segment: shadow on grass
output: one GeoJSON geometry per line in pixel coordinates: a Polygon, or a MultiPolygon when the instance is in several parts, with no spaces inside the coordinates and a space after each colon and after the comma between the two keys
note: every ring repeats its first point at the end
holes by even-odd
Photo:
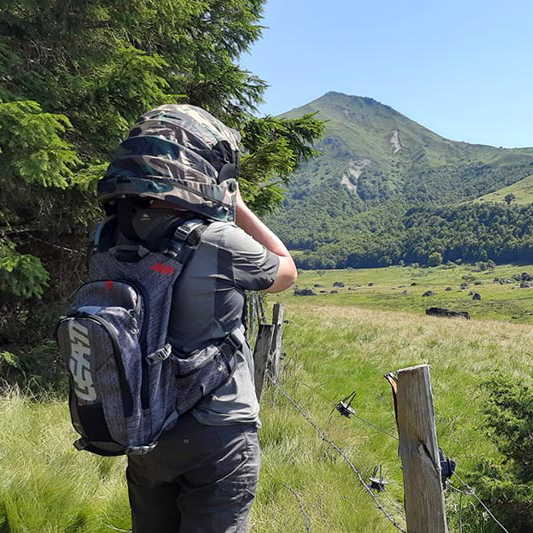
{"type": "Polygon", "coordinates": [[[0,503],[0,533],[11,533],[11,529],[9,525],[7,514],[7,510],[5,509],[5,505],[4,505],[0,503]]]}

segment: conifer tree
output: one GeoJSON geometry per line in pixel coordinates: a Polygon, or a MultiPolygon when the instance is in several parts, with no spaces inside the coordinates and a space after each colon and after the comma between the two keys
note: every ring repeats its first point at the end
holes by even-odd
{"type": "Polygon", "coordinates": [[[260,22],[264,0],[54,0],[5,0],[0,10],[0,188],[2,200],[0,207],[0,346],[23,346],[38,342],[50,331],[62,302],[85,275],[85,254],[90,229],[101,215],[94,197],[95,182],[102,176],[115,148],[141,113],[164,103],[189,103],[203,107],[243,133],[242,189],[253,207],[267,213],[282,197],[283,184],[299,162],[315,154],[309,145],[322,134],[323,124],[312,115],[296,120],[253,117],[267,83],[238,65],[239,58],[261,35],[260,22]]]}

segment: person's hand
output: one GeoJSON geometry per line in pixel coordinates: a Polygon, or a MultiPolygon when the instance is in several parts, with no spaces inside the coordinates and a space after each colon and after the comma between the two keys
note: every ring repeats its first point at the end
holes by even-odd
{"type": "Polygon", "coordinates": [[[242,198],[239,188],[237,186],[236,195],[236,212],[235,223],[258,242],[279,257],[279,264],[274,283],[264,292],[280,292],[291,286],[296,280],[298,273],[296,266],[289,252],[284,244],[246,205],[242,198]]]}
{"type": "Polygon", "coordinates": [[[241,194],[240,189],[238,182],[237,181],[236,198],[236,206],[237,208],[241,207],[245,207],[246,205],[243,199],[241,194]]]}

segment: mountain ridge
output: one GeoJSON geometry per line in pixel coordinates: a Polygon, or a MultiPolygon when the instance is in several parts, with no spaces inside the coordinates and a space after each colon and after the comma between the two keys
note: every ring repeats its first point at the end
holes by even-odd
{"type": "Polygon", "coordinates": [[[288,116],[294,114],[300,115],[303,108],[316,104],[326,97],[342,97],[364,101],[368,101],[372,104],[376,104],[400,116],[405,118],[424,129],[438,136],[444,140],[467,145],[474,146],[493,148],[500,150],[533,150],[533,146],[513,147],[505,147],[482,143],[475,143],[464,141],[455,140],[444,136],[432,130],[395,109],[391,106],[371,97],[358,95],[352,95],[339,91],[329,91],[302,106],[296,107],[279,115],[281,117],[288,116]]]}
{"type": "MultiPolygon", "coordinates": [[[[294,175],[282,210],[271,218],[271,222],[292,248],[303,250],[303,256],[329,245],[341,234],[343,240],[358,240],[364,235],[372,236],[381,231],[402,232],[405,228],[394,220],[414,208],[454,206],[509,186],[533,174],[533,148],[502,148],[447,139],[412,120],[392,108],[370,97],[360,97],[331,91],[320,97],[280,116],[294,118],[312,112],[326,122],[326,135],[316,147],[322,152],[318,157],[304,164],[294,175]]],[[[334,259],[337,265],[347,261],[334,259]]],[[[403,254],[393,254],[398,258],[403,254]]]]}

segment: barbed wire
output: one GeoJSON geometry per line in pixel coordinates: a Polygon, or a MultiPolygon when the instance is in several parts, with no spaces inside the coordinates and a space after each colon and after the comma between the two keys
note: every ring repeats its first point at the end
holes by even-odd
{"type": "MultiPolygon", "coordinates": [[[[356,413],[352,413],[351,416],[361,421],[367,425],[388,436],[396,440],[400,440],[398,436],[393,434],[377,425],[367,420],[356,413]]],[[[313,387],[302,381],[300,381],[299,384],[303,385],[327,401],[334,410],[337,406],[340,401],[334,401],[330,399],[324,394],[317,390],[319,386],[313,387]]]]}
{"type": "Polygon", "coordinates": [[[381,492],[381,497],[387,500],[391,506],[395,508],[396,512],[400,514],[400,515],[405,522],[406,518],[405,511],[404,507],[385,492],[381,492]]]}
{"type": "Polygon", "coordinates": [[[318,425],[311,418],[308,414],[289,393],[282,388],[270,375],[266,375],[268,379],[276,388],[310,424],[318,434],[321,439],[336,451],[349,466],[351,470],[355,473],[360,483],[373,500],[376,506],[395,528],[404,533],[408,533],[406,531],[386,509],[382,505],[364,479],[361,473],[350,459],[345,451],[331,440],[318,425]]]}
{"type": "Polygon", "coordinates": [[[311,521],[309,516],[305,509],[301,495],[295,490],[290,486],[283,483],[281,484],[292,493],[295,497],[298,503],[301,512],[304,518],[305,526],[307,533],[311,533],[311,521]]]}
{"type": "Polygon", "coordinates": [[[462,515],[463,507],[463,500],[462,502],[463,497],[463,493],[460,494],[460,498],[459,507],[460,507],[459,512],[459,533],[463,533],[462,515]]]}
{"type": "Polygon", "coordinates": [[[459,493],[460,497],[459,502],[459,533],[463,533],[462,522],[462,509],[463,511],[462,502],[463,496],[466,495],[470,495],[464,491],[461,490],[456,487],[449,482],[446,485],[446,489],[450,489],[454,491],[455,492],[459,493]]]}
{"type": "MultiPolygon", "coordinates": [[[[459,513],[460,533],[462,533],[462,495],[473,496],[493,520],[505,533],[510,533],[500,521],[499,521],[488,507],[477,495],[474,488],[469,485],[460,478],[455,470],[453,474],[462,484],[466,491],[462,491],[449,482],[448,481],[448,486],[460,494],[460,509],[459,513]]],[[[314,387],[300,380],[298,383],[308,388],[328,402],[329,405],[335,409],[339,402],[338,401],[334,401],[327,397],[325,393],[322,393],[317,390],[320,387],[323,391],[323,387],[319,386],[314,387]]],[[[399,437],[356,414],[352,412],[351,417],[355,417],[369,426],[394,439],[399,441],[399,437]]],[[[274,381],[273,383],[279,387],[274,381]]]]}

